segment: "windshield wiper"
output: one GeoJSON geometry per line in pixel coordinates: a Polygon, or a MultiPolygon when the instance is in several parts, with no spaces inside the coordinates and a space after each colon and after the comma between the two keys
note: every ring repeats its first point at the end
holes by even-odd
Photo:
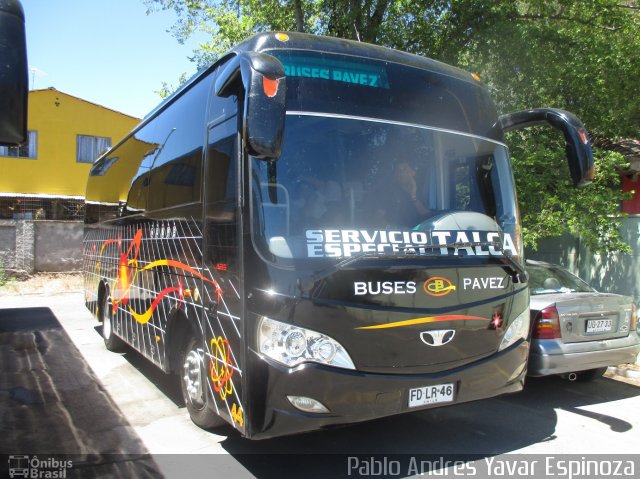
{"type": "Polygon", "coordinates": [[[510,251],[506,251],[501,248],[500,251],[502,251],[503,255],[502,257],[493,257],[497,259],[504,258],[506,262],[505,266],[510,266],[512,272],[511,276],[514,283],[527,283],[529,277],[528,273],[521,264],[514,259],[510,251]]]}
{"type": "Polygon", "coordinates": [[[402,247],[397,250],[401,251],[405,250],[428,249],[433,249],[446,248],[457,249],[477,247],[490,247],[502,253],[503,256],[499,256],[489,255],[489,257],[500,260],[504,258],[503,265],[510,269],[510,275],[514,283],[524,283],[528,282],[528,273],[520,263],[513,258],[513,254],[503,248],[501,242],[497,241],[492,242],[488,241],[480,241],[478,242],[465,242],[447,243],[440,245],[420,245],[419,247],[409,246],[402,247]]]}
{"type": "MultiPolygon", "coordinates": [[[[417,248],[409,247],[399,247],[397,251],[405,251],[405,255],[402,255],[364,251],[360,252],[352,256],[347,257],[328,267],[313,274],[302,281],[300,286],[302,290],[308,289],[318,281],[327,277],[337,271],[344,269],[344,268],[365,258],[378,260],[414,259],[422,255],[408,252],[408,250],[414,250],[417,248]]],[[[423,246],[421,244],[420,248],[435,249],[440,248],[431,245],[423,246]]]]}
{"type": "Polygon", "coordinates": [[[497,251],[501,252],[502,256],[489,255],[490,258],[500,260],[504,259],[506,261],[500,261],[504,266],[508,267],[511,271],[510,275],[514,283],[528,283],[528,274],[520,262],[516,261],[513,257],[513,252],[505,250],[500,242],[485,242],[468,243],[471,245],[492,247],[497,251]]]}

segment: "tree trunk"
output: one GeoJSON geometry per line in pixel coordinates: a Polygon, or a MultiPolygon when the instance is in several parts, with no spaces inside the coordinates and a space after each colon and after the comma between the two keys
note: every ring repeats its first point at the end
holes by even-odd
{"type": "Polygon", "coordinates": [[[304,24],[304,18],[302,9],[301,0],[294,0],[295,19],[296,23],[296,30],[299,32],[303,32],[305,31],[304,24]]]}

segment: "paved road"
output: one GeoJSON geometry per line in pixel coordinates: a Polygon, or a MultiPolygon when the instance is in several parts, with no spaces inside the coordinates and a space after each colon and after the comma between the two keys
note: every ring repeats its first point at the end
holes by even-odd
{"type": "MultiPolygon", "coordinates": [[[[179,385],[134,353],[116,354],[104,350],[97,322],[92,319],[77,292],[53,296],[29,295],[0,298],[0,347],[2,366],[0,377],[0,407],[3,412],[0,427],[0,454],[75,454],[76,469],[114,465],[120,477],[129,477],[132,470],[139,476],[183,477],[204,474],[215,477],[348,477],[349,457],[405,457],[472,459],[515,454],[637,454],[640,441],[640,384],[606,377],[590,383],[570,383],[555,377],[530,380],[522,393],[462,405],[419,412],[316,433],[256,442],[247,441],[228,431],[206,432],[193,426],[180,402],[179,385]]],[[[395,477],[394,470],[387,470],[387,477],[395,477]]]]}

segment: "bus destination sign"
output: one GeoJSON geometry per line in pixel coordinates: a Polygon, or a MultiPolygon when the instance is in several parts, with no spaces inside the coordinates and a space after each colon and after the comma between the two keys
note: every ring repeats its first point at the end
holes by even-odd
{"type": "Polygon", "coordinates": [[[385,69],[381,66],[367,65],[359,63],[351,63],[321,59],[298,57],[282,58],[286,76],[291,77],[299,77],[329,80],[378,88],[389,88],[385,69]]]}

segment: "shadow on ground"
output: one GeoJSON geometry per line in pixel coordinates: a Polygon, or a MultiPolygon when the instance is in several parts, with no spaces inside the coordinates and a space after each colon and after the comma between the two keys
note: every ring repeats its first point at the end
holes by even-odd
{"type": "MultiPolygon", "coordinates": [[[[633,425],[623,419],[583,410],[587,406],[640,396],[640,387],[607,378],[585,383],[571,382],[554,376],[543,378],[528,378],[524,392],[480,401],[433,409],[305,434],[252,442],[243,438],[229,427],[217,429],[215,433],[227,436],[220,444],[231,456],[156,456],[159,464],[180,471],[189,470],[192,475],[208,475],[212,471],[233,470],[235,461],[246,477],[269,478],[303,477],[308,478],[349,477],[349,466],[357,461],[366,468],[376,460],[386,462],[398,460],[406,473],[411,460],[421,463],[434,464],[434,472],[441,468],[437,464],[458,461],[466,464],[486,458],[510,453],[535,444],[548,442],[552,452],[558,420],[556,410],[560,409],[601,423],[614,432],[623,433],[631,429],[633,425]]],[[[183,405],[176,377],[167,376],[131,349],[124,354],[128,362],[178,406],[183,405]]],[[[350,475],[357,477],[363,470],[356,470],[350,475]]],[[[380,477],[398,477],[394,474],[381,474],[380,477]]]]}
{"type": "MultiPolygon", "coordinates": [[[[155,386],[158,390],[178,407],[185,408],[184,400],[182,396],[179,376],[172,374],[167,374],[135,350],[127,345],[124,345],[123,358],[155,386]]],[[[102,338],[102,324],[94,327],[95,332],[102,338]]]]}
{"type": "MultiPolygon", "coordinates": [[[[571,383],[558,377],[529,378],[524,391],[520,393],[469,403],[417,412],[326,431],[256,442],[252,442],[230,434],[221,445],[248,470],[258,478],[283,477],[282,471],[305,471],[305,478],[349,477],[349,466],[357,464],[365,468],[374,466],[371,458],[379,460],[378,467],[396,459],[405,473],[410,467],[412,461],[436,464],[440,461],[461,461],[466,464],[486,458],[510,453],[537,443],[549,442],[549,451],[553,453],[556,427],[558,420],[556,410],[561,409],[601,423],[615,432],[623,433],[631,429],[632,425],[623,419],[581,409],[586,406],[640,396],[640,387],[606,378],[587,383],[571,383]]],[[[357,467],[350,472],[357,475],[357,467]]]]}
{"type": "Polygon", "coordinates": [[[220,444],[230,455],[200,456],[155,456],[156,461],[168,470],[189,470],[194,476],[209,475],[213,471],[240,471],[239,477],[253,477],[262,479],[305,478],[441,476],[474,476],[473,467],[479,467],[478,477],[483,477],[484,459],[514,453],[512,459],[523,458],[517,451],[533,444],[549,443],[547,450],[553,455],[558,409],[581,415],[589,420],[597,421],[619,434],[632,429],[632,424],[620,418],[590,412],[582,407],[640,396],[640,387],[605,378],[588,383],[570,383],[557,377],[529,379],[524,392],[465,404],[434,409],[311,433],[260,441],[251,441],[241,437],[229,427],[214,431],[228,437],[220,444]]]}
{"type": "Polygon", "coordinates": [[[87,477],[159,477],[157,466],[132,428],[89,367],[50,309],[32,308],[0,309],[0,408],[1,412],[0,439],[0,475],[12,463],[8,461],[10,456],[30,457],[37,456],[40,461],[61,455],[73,462],[72,472],[87,477]]]}

